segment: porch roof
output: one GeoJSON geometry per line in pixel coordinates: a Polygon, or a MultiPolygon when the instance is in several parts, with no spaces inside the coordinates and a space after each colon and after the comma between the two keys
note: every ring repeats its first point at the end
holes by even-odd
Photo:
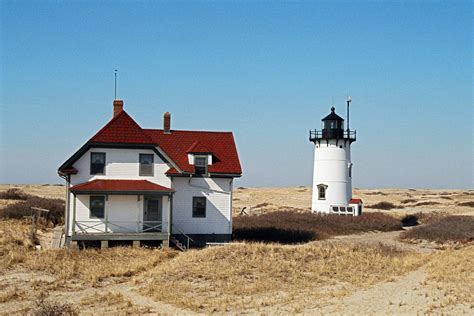
{"type": "Polygon", "coordinates": [[[151,182],[147,180],[119,180],[97,179],[92,181],[79,184],[70,188],[70,191],[76,194],[92,194],[97,193],[120,194],[149,194],[164,193],[169,194],[174,192],[174,190],[151,182]]]}

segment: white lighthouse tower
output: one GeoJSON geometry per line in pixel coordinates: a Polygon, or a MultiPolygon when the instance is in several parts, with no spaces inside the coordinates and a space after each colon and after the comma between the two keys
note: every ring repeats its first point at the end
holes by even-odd
{"type": "MultiPolygon", "coordinates": [[[[329,213],[333,213],[343,215],[360,215],[362,210],[362,200],[352,200],[352,176],[351,145],[356,139],[356,131],[351,131],[348,123],[346,129],[344,129],[344,119],[337,115],[334,107],[331,107],[331,113],[322,119],[322,130],[310,130],[310,141],[314,143],[314,168],[313,173],[312,212],[329,213]]],[[[349,105],[352,100],[348,96],[347,103],[347,118],[349,122],[349,105]]]]}

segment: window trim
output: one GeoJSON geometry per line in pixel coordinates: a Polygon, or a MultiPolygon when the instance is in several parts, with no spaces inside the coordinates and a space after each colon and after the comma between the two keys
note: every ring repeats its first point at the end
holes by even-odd
{"type": "Polygon", "coordinates": [[[90,152],[90,175],[105,175],[106,173],[106,153],[104,152],[90,152]],[[93,173],[92,170],[92,166],[93,162],[92,158],[94,154],[102,154],[104,157],[104,161],[103,172],[101,173],[93,173]]]}
{"type": "Polygon", "coordinates": [[[317,185],[318,193],[317,191],[318,196],[318,200],[326,200],[327,187],[328,187],[327,185],[323,184],[319,184],[317,185]],[[322,198],[321,195],[321,191],[322,193],[321,189],[325,190],[323,192],[324,196],[322,198]]]}
{"type": "MultiPolygon", "coordinates": [[[[194,155],[194,161],[195,171],[195,175],[202,176],[207,176],[208,174],[208,166],[209,164],[208,159],[208,155],[194,155]],[[198,167],[196,164],[196,160],[198,159],[200,158],[204,159],[204,169],[205,167],[204,173],[197,173],[197,169],[198,167]]],[[[198,166],[201,167],[203,166],[198,166]]]]}
{"type": "Polygon", "coordinates": [[[106,217],[106,200],[107,200],[105,195],[90,195],[89,198],[89,219],[105,219],[106,217]],[[98,197],[103,198],[103,206],[104,204],[103,211],[103,217],[92,216],[92,199],[98,197]]]}
{"type": "Polygon", "coordinates": [[[192,203],[192,217],[195,218],[206,218],[207,214],[207,198],[203,196],[193,196],[192,203]],[[203,199],[204,201],[204,215],[195,215],[195,201],[199,199],[203,199]]]}
{"type": "Polygon", "coordinates": [[[154,154],[146,153],[139,153],[139,176],[149,176],[153,177],[154,175],[154,154]],[[141,157],[145,155],[148,155],[152,157],[151,162],[151,174],[143,174],[142,169],[141,157]]]}

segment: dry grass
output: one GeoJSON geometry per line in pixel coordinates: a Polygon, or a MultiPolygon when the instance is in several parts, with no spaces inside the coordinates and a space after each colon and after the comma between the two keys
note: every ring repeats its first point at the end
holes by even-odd
{"type": "Polygon", "coordinates": [[[5,191],[11,189],[19,189],[23,191],[23,192],[27,194],[41,197],[65,199],[65,187],[62,185],[28,185],[30,184],[22,185],[18,185],[0,184],[0,191],[5,191]]]}
{"type": "Polygon", "coordinates": [[[379,213],[368,213],[358,217],[331,215],[319,215],[308,212],[304,213],[298,213],[287,211],[280,211],[251,216],[241,216],[234,218],[233,227],[233,239],[238,240],[287,243],[299,243],[323,239],[338,235],[345,235],[363,232],[374,231],[391,231],[401,229],[401,222],[390,216],[379,213]]]}
{"type": "Polygon", "coordinates": [[[408,231],[402,233],[400,237],[403,239],[414,240],[424,240],[433,241],[438,243],[455,242],[466,243],[474,241],[474,217],[470,216],[448,216],[446,217],[442,217],[423,226],[415,227],[408,231]]]}
{"type": "MultiPolygon", "coordinates": [[[[353,194],[354,198],[360,198],[364,201],[364,206],[376,204],[382,202],[389,202],[396,206],[402,205],[404,208],[394,208],[390,210],[391,214],[397,214],[400,218],[406,215],[422,211],[425,212],[447,212],[452,215],[474,215],[474,208],[472,202],[473,191],[453,190],[401,189],[389,189],[377,190],[359,189],[355,188],[353,194]],[[440,204],[424,204],[416,206],[408,203],[426,202],[437,202],[440,204]],[[445,198],[449,196],[450,200],[445,198]]],[[[238,214],[241,208],[246,207],[249,214],[258,214],[268,212],[279,211],[289,207],[304,211],[310,210],[311,204],[311,199],[312,191],[310,187],[291,187],[287,188],[255,188],[235,189],[233,204],[235,214],[238,214]],[[270,203],[263,207],[255,207],[267,203],[270,203]]],[[[376,209],[364,208],[365,212],[379,211],[376,209]]]]}
{"type": "Polygon", "coordinates": [[[40,197],[24,193],[24,192],[18,189],[10,189],[0,193],[0,198],[10,202],[2,207],[0,210],[0,218],[11,219],[21,219],[32,214],[32,210],[31,207],[36,207],[50,210],[45,214],[41,214],[40,223],[44,226],[51,226],[62,225],[64,222],[64,216],[65,202],[61,199],[53,199],[44,197],[40,197]]]}
{"type": "Polygon", "coordinates": [[[168,250],[136,249],[119,247],[102,250],[88,249],[79,251],[66,249],[37,251],[32,249],[33,243],[30,238],[29,231],[29,225],[23,222],[14,220],[1,221],[0,236],[0,272],[13,267],[25,269],[29,271],[40,271],[54,276],[57,283],[64,283],[69,280],[80,280],[94,286],[107,278],[116,277],[129,277],[157,265],[161,262],[176,255],[176,251],[168,250]]]}
{"type": "Polygon", "coordinates": [[[205,313],[213,312],[246,311],[256,310],[277,304],[294,312],[303,307],[308,308],[315,305],[317,301],[326,297],[345,294],[349,287],[366,287],[415,269],[423,263],[423,256],[397,251],[391,248],[347,245],[343,244],[335,245],[324,243],[314,243],[300,246],[291,246],[256,244],[235,245],[189,252],[164,263],[146,275],[146,279],[151,278],[141,292],[157,299],[205,313]],[[331,291],[326,290],[329,286],[333,287],[331,291]]]}
{"type": "Polygon", "coordinates": [[[444,297],[433,305],[432,308],[437,308],[459,304],[465,304],[469,306],[471,310],[474,309],[474,274],[472,271],[474,264],[474,246],[469,246],[458,250],[452,249],[434,254],[427,265],[428,283],[433,285],[443,291],[444,297]]]}

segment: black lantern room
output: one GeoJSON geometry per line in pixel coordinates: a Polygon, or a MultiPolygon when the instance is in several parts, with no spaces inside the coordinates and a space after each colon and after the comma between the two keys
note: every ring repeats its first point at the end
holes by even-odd
{"type": "Polygon", "coordinates": [[[336,138],[342,139],[344,136],[344,119],[339,116],[335,113],[335,108],[331,106],[331,113],[324,118],[322,120],[322,136],[323,138],[334,139],[338,139],[336,138]]]}
{"type": "Polygon", "coordinates": [[[335,107],[331,107],[331,113],[322,119],[322,131],[314,130],[310,130],[310,141],[314,142],[318,142],[322,140],[326,140],[328,141],[331,139],[342,140],[352,142],[356,140],[356,135],[355,131],[344,130],[344,119],[335,113],[335,107]]]}

